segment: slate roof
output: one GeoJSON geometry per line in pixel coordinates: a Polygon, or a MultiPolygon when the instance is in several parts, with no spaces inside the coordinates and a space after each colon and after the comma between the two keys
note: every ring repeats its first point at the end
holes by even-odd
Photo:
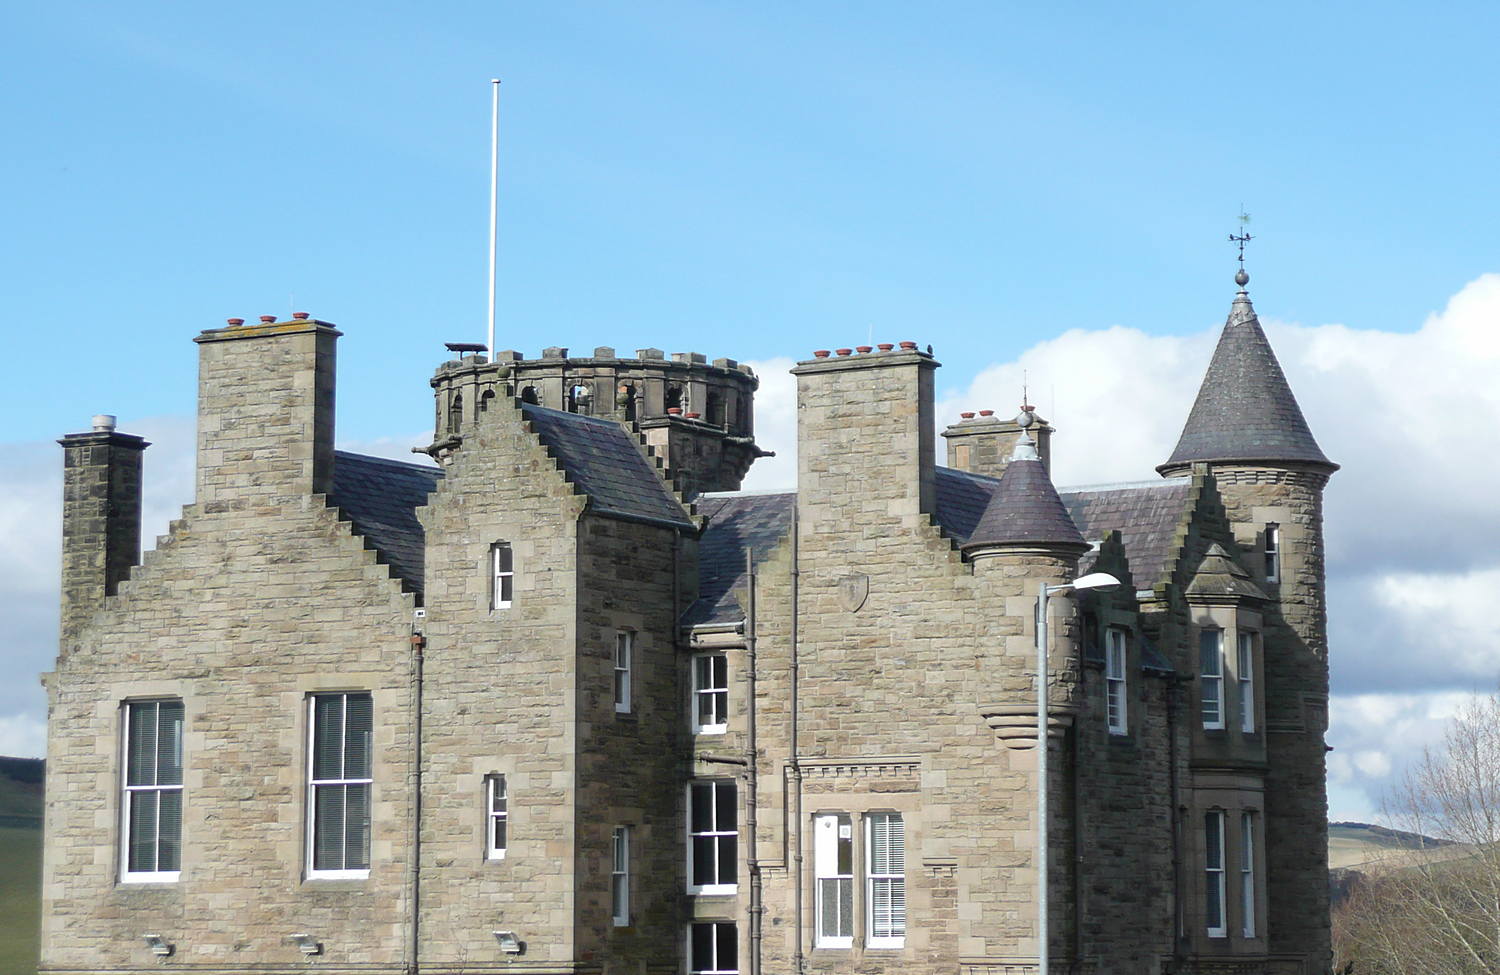
{"type": "Polygon", "coordinates": [[[774,494],[709,494],[700,496],[695,503],[697,513],[709,517],[709,524],[699,541],[699,597],[684,615],[682,622],[687,625],[729,623],[744,619],[746,613],[734,596],[734,590],[745,585],[745,552],[750,549],[758,566],[790,530],[796,498],[794,493],[774,494]]]}
{"type": "Polygon", "coordinates": [[[1247,598],[1257,600],[1267,600],[1267,596],[1252,580],[1249,573],[1235,562],[1228,552],[1218,543],[1213,543],[1200,562],[1195,574],[1186,591],[1189,596],[1247,598]]]}
{"type": "Polygon", "coordinates": [[[1120,530],[1136,588],[1150,588],[1171,569],[1172,543],[1191,489],[1191,481],[1185,477],[1173,479],[1136,485],[1065,490],[1060,495],[1073,520],[1086,539],[1097,542],[1112,530],[1120,530]]]}
{"type": "Polygon", "coordinates": [[[444,474],[439,468],[336,450],[330,501],[349,518],[356,532],[365,538],[376,551],[380,561],[389,565],[403,584],[403,590],[421,593],[423,588],[424,530],[416,518],[415,509],[426,504],[427,497],[437,486],[444,474]]]}
{"type": "Polygon", "coordinates": [[[1319,449],[1257,318],[1246,291],[1237,294],[1200,390],[1175,450],[1162,469],[1196,461],[1286,461],[1321,464],[1337,469],[1319,449]]]}
{"type": "Polygon", "coordinates": [[[1019,544],[1026,545],[1071,546],[1086,550],[1087,545],[1060,498],[1045,467],[1032,449],[1031,456],[1018,455],[1009,462],[995,487],[988,505],[963,547],[967,549],[981,546],[1019,544]]]}
{"type": "Polygon", "coordinates": [[[592,512],[694,531],[695,525],[636,441],[615,421],[545,408],[534,404],[522,404],[521,409],[536,435],[561,464],[566,477],[588,496],[592,512]]]}

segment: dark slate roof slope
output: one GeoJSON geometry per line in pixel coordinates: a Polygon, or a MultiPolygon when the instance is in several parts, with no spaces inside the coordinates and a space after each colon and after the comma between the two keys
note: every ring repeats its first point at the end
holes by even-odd
{"type": "Polygon", "coordinates": [[[615,421],[549,409],[533,404],[521,404],[523,414],[537,436],[561,464],[565,475],[587,495],[594,513],[692,530],[695,526],[652,463],[627,431],[615,421]]]}
{"type": "Polygon", "coordinates": [[[1113,530],[1120,531],[1133,578],[1139,587],[1148,588],[1161,579],[1171,568],[1168,564],[1177,527],[1183,518],[1192,484],[1186,477],[1145,484],[1063,490],[1059,496],[1086,539],[1097,541],[1113,530]]]}
{"type": "Polygon", "coordinates": [[[1335,468],[1318,447],[1254,311],[1246,291],[1238,292],[1195,402],[1175,450],[1160,470],[1198,461],[1274,461],[1312,463],[1335,468]]]}
{"type": "Polygon", "coordinates": [[[330,501],[348,517],[357,533],[366,538],[383,562],[389,564],[407,591],[421,592],[423,587],[424,551],[424,531],[415,514],[416,508],[423,506],[444,475],[440,468],[336,450],[330,501]]]}
{"type": "Polygon", "coordinates": [[[796,498],[794,493],[773,494],[711,494],[700,496],[695,503],[696,511],[708,518],[708,524],[699,542],[699,597],[684,615],[683,624],[694,625],[737,622],[746,616],[734,594],[735,590],[746,585],[745,572],[746,550],[751,551],[756,565],[760,565],[791,528],[796,498]]]}
{"type": "Polygon", "coordinates": [[[996,478],[952,468],[936,467],[935,472],[935,517],[943,533],[962,543],[968,539],[981,519],[998,482],[996,478]]]}
{"type": "Polygon", "coordinates": [[[1083,550],[1088,547],[1058,495],[1045,466],[1034,456],[1017,456],[1010,461],[998,483],[983,514],[964,545],[965,549],[991,545],[1027,545],[1076,547],[1083,550]]]}

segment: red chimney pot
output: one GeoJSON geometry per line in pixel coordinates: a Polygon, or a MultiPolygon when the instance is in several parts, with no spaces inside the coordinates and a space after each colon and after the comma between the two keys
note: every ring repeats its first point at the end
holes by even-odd
{"type": "Polygon", "coordinates": [[[244,324],[244,319],[240,318],[227,318],[227,324],[231,326],[240,326],[244,324]]]}
{"type": "Polygon", "coordinates": [[[915,350],[917,347],[917,343],[913,341],[903,341],[899,343],[902,350],[915,350]]]}
{"type": "Polygon", "coordinates": [[[816,358],[820,358],[820,359],[829,357],[830,353],[829,350],[817,350],[813,353],[816,358]]]}
{"type": "Polygon", "coordinates": [[[849,348],[843,348],[835,350],[838,356],[847,356],[851,355],[853,350],[849,348]]]}
{"type": "Polygon", "coordinates": [[[993,416],[995,412],[994,410],[980,410],[979,413],[980,416],[987,417],[993,416]]]}
{"type": "Polygon", "coordinates": [[[877,346],[880,351],[891,351],[895,346],[891,343],[879,343],[877,346]]]}
{"type": "Polygon", "coordinates": [[[276,317],[273,315],[262,315],[258,317],[262,323],[272,323],[276,321],[276,317]]]}
{"type": "Polygon", "coordinates": [[[311,315],[307,312],[294,312],[292,318],[298,320],[307,320],[311,315]]]}

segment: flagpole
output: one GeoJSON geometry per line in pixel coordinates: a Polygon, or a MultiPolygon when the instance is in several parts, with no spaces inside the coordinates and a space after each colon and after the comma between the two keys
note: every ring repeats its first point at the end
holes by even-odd
{"type": "Polygon", "coordinates": [[[496,264],[497,242],[498,153],[498,126],[500,79],[492,79],[492,127],[489,232],[487,351],[492,362],[495,352],[496,264]]]}

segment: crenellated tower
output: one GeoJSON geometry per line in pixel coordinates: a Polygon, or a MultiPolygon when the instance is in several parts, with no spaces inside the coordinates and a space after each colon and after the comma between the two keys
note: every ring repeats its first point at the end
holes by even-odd
{"type": "Polygon", "coordinates": [[[430,382],[435,395],[434,441],[425,451],[444,464],[496,395],[573,413],[608,418],[630,425],[642,435],[686,494],[737,490],[754,459],[765,454],[754,442],[753,398],[760,381],[749,366],[724,357],[711,361],[698,352],[667,355],[659,349],[639,349],[634,358],[618,357],[612,347],[598,347],[588,357],[570,357],[568,348],[546,348],[539,358],[528,359],[518,352],[503,350],[491,358],[460,346],[458,358],[442,363],[430,382]]]}
{"type": "Polygon", "coordinates": [[[1264,805],[1268,916],[1259,935],[1269,955],[1305,957],[1308,971],[1326,971],[1330,951],[1327,886],[1305,882],[1309,864],[1327,864],[1327,821],[1324,734],[1327,728],[1328,658],[1322,522],[1324,486],[1338,467],[1322,453],[1306,422],[1245,290],[1249,278],[1242,267],[1235,277],[1239,289],[1201,387],[1174,452],[1157,470],[1166,478],[1188,476],[1195,464],[1207,464],[1217,482],[1243,565],[1267,598],[1258,633],[1262,655],[1263,723],[1252,727],[1263,737],[1266,761],[1264,805]]]}

